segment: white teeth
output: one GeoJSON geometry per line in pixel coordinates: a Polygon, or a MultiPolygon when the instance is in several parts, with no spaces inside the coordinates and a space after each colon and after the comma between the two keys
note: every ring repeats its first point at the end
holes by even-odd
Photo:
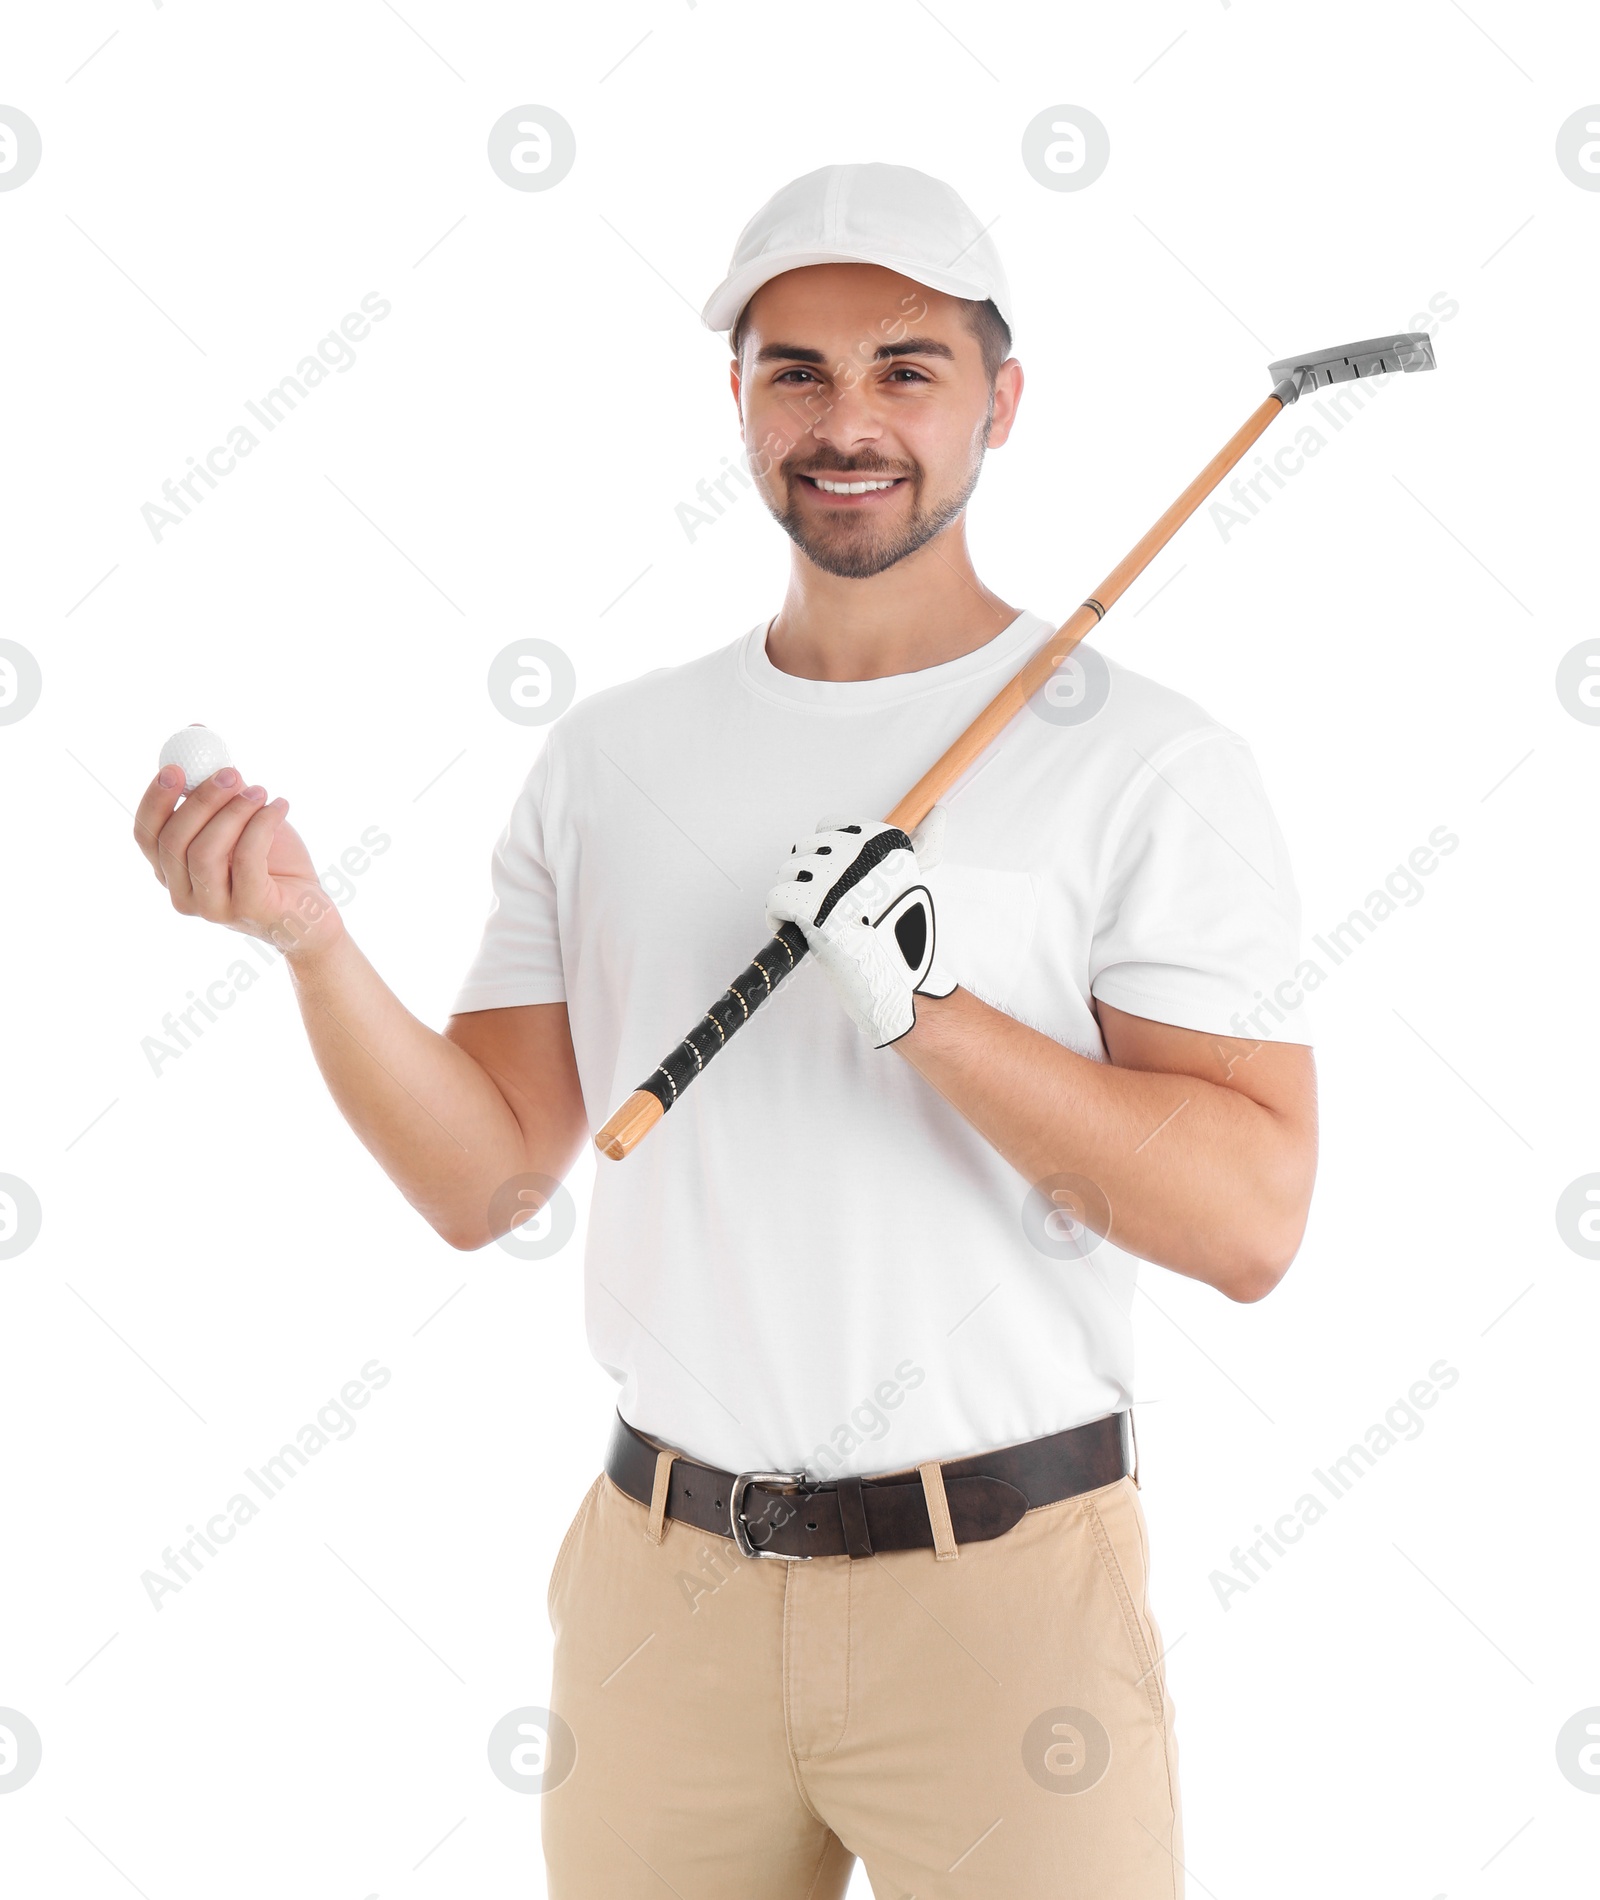
{"type": "Polygon", "coordinates": [[[841,494],[857,494],[885,489],[894,486],[896,478],[881,480],[867,480],[851,482],[831,481],[821,477],[814,477],[815,484],[826,492],[841,494]]]}

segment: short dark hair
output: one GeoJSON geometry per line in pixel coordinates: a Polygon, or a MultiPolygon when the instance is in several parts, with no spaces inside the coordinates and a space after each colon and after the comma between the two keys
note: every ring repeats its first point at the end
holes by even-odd
{"type": "Polygon", "coordinates": [[[1012,338],[1009,326],[992,300],[964,300],[968,325],[979,344],[986,377],[993,388],[999,368],[1010,354],[1012,338]]]}
{"type": "MultiPolygon", "coordinates": [[[[963,300],[969,330],[979,344],[985,375],[993,389],[999,368],[1011,353],[1011,330],[992,300],[963,300]]],[[[743,331],[749,303],[740,312],[729,334],[729,344],[735,359],[741,356],[743,331]]]]}

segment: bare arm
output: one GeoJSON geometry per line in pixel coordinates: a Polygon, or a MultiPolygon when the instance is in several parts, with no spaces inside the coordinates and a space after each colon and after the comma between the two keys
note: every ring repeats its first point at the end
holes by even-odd
{"type": "Polygon", "coordinates": [[[1088,1060],[958,988],[945,998],[918,997],[916,1026],[893,1045],[1030,1183],[1067,1172],[1097,1183],[1110,1205],[1113,1237],[1127,1251],[1213,1285],[1236,1301],[1259,1300],[1277,1284],[1298,1250],[1309,1208],[1316,1160],[1315,1079],[1310,1049],[1212,1036],[1147,1020],[1097,1003],[1109,1064],[1088,1060]]]}
{"type": "Polygon", "coordinates": [[[338,909],[322,890],[302,840],[284,821],[288,802],[265,803],[262,787],[243,788],[230,767],[180,802],[181,788],[152,781],[135,816],[135,837],[176,908],[270,942],[285,955],[317,1065],[351,1128],[410,1202],[446,1241],[463,1250],[480,1248],[509,1227],[510,1208],[494,1229],[488,1207],[497,1189],[519,1173],[562,1178],[586,1139],[586,1121],[564,1003],[491,1010],[452,1017],[441,1035],[409,1013],[348,935],[338,909]]]}
{"type": "Polygon", "coordinates": [[[588,1131],[564,1002],[454,1015],[440,1034],[409,1014],[343,928],[321,951],[288,953],[296,995],[319,1071],[351,1128],[410,1203],[448,1243],[462,1250],[478,1249],[508,1230],[507,1209],[491,1224],[490,1199],[513,1176],[533,1173],[560,1180],[585,1142],[588,1131]]]}

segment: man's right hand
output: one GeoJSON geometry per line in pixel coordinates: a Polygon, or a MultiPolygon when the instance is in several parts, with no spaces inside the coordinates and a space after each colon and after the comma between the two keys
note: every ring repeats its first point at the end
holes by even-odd
{"type": "Polygon", "coordinates": [[[182,768],[169,765],[148,785],[133,822],[136,841],[180,913],[199,916],[268,942],[285,954],[303,953],[332,942],[343,927],[338,907],[322,888],[302,839],[285,821],[289,801],[279,798],[266,804],[264,786],[245,786],[236,769],[227,766],[184,796],[182,768]]]}
{"type": "Polygon", "coordinates": [[[287,806],[225,767],[184,798],[181,771],[172,767],[173,783],[151,782],[140,802],[134,828],[137,843],[177,910],[269,942],[283,952],[316,1064],[352,1131],[436,1233],[457,1249],[473,1251],[504,1235],[519,1207],[514,1194],[528,1176],[561,1180],[588,1141],[586,1111],[564,1002],[495,1008],[452,1016],[443,1034],[412,1016],[346,933],[341,912],[319,882],[304,843],[284,820],[287,806]]]}

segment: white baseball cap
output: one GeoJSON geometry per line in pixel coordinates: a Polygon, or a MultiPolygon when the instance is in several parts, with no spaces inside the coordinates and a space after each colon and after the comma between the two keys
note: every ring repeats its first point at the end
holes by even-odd
{"type": "Polygon", "coordinates": [[[949,185],[911,167],[870,163],[831,165],[804,175],[781,188],[749,221],[738,238],[728,273],[704,306],[703,320],[712,330],[729,331],[750,298],[764,283],[788,270],[830,262],[859,262],[882,266],[949,295],[978,301],[991,300],[1011,327],[1010,289],[996,248],[968,206],[949,185]]]}

